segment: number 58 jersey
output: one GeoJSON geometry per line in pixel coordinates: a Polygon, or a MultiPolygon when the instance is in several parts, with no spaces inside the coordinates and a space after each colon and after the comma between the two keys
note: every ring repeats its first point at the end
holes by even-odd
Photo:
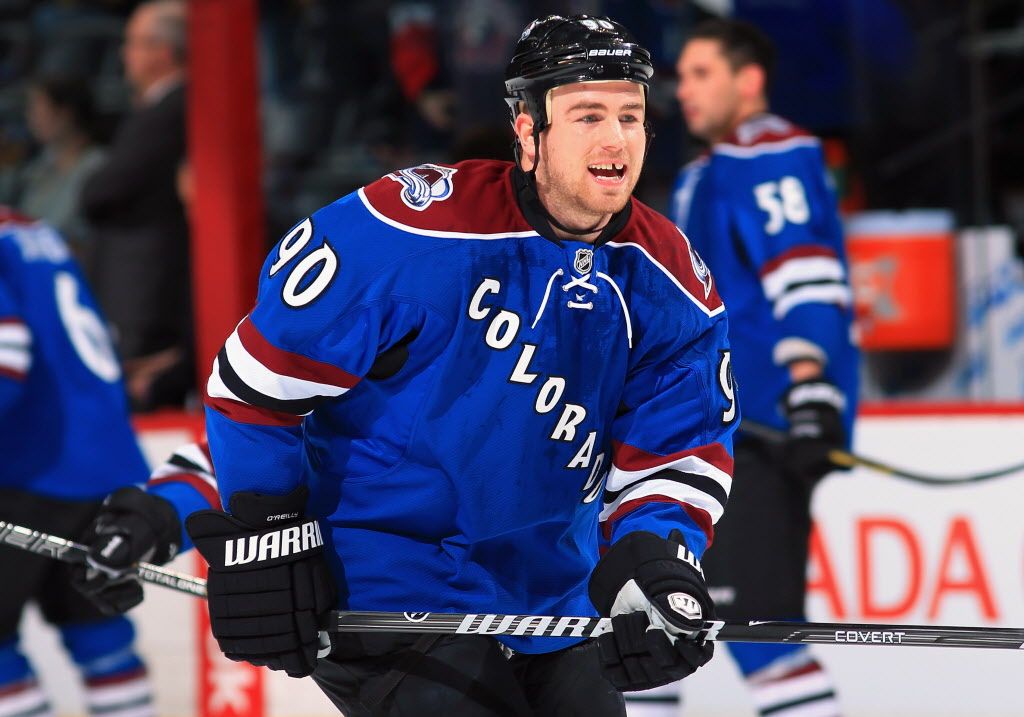
{"type": "Polygon", "coordinates": [[[0,207],[0,451],[5,465],[0,474],[0,488],[13,488],[69,500],[100,500],[116,488],[133,483],[144,483],[149,473],[131,429],[120,367],[105,325],[62,238],[49,225],[19,217],[0,207]]]}
{"type": "Polygon", "coordinates": [[[814,358],[824,365],[825,376],[839,387],[847,398],[844,417],[849,437],[856,406],[858,353],[851,339],[852,302],[843,237],[834,194],[828,182],[819,140],[778,116],[763,113],[748,120],[706,154],[682,168],[673,193],[670,216],[687,235],[712,270],[729,309],[735,373],[746,418],[780,428],[786,427],[778,403],[791,381],[786,363],[798,357],[814,358]]]}

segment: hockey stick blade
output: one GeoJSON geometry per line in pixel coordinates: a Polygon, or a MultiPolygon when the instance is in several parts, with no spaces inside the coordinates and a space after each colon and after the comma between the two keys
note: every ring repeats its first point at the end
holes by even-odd
{"type": "MultiPolygon", "coordinates": [[[[999,469],[967,475],[942,477],[923,474],[895,467],[880,461],[837,449],[833,449],[828,452],[828,460],[838,467],[846,468],[863,467],[884,474],[931,486],[953,486],[978,482],[1006,476],[1024,471],[1024,462],[999,469]]],[[[780,444],[786,440],[787,434],[781,430],[746,419],[742,419],[740,431],[770,443],[780,444]]]]}
{"type": "MultiPolygon", "coordinates": [[[[1010,649],[1024,649],[1024,628],[965,627],[837,623],[807,623],[776,621],[729,622],[707,620],[699,634],[701,639],[728,642],[786,643],[1010,649]]],[[[561,617],[534,615],[465,614],[409,612],[334,611],[328,630],[337,633],[360,632],[391,632],[543,637],[595,637],[611,630],[611,619],[595,617],[561,617]]]]}
{"type": "MultiPolygon", "coordinates": [[[[70,563],[84,563],[89,549],[81,544],[0,520],[0,544],[19,548],[46,557],[70,563]]],[[[139,563],[136,567],[140,579],[144,582],[163,586],[200,597],[206,597],[206,583],[203,579],[146,563],[139,563]]]]}

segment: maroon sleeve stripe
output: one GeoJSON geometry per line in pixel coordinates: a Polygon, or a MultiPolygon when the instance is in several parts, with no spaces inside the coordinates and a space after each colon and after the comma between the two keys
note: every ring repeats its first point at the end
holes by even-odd
{"type": "Polygon", "coordinates": [[[685,450],[663,456],[647,452],[625,443],[613,441],[614,465],[622,471],[635,471],[648,470],[673,463],[687,456],[694,456],[732,476],[733,470],[733,458],[721,443],[714,443],[685,450]]]}
{"type": "Polygon", "coordinates": [[[611,541],[612,532],[617,522],[641,506],[649,504],[665,504],[677,506],[683,509],[705,535],[709,547],[713,539],[714,531],[712,518],[706,511],[670,497],[661,495],[651,495],[622,503],[601,525],[602,534],[605,540],[611,541]]]}
{"type": "Polygon", "coordinates": [[[227,398],[212,398],[207,393],[205,404],[235,422],[248,424],[272,426],[295,426],[302,423],[304,416],[257,407],[227,398]]]}
{"type": "Polygon", "coordinates": [[[147,486],[155,486],[170,483],[175,483],[188,485],[195,489],[210,505],[214,509],[221,510],[221,501],[218,491],[205,480],[200,477],[193,474],[183,472],[152,479],[148,482],[147,486]]]}
{"type": "Polygon", "coordinates": [[[250,317],[246,316],[237,328],[239,338],[247,352],[262,365],[274,373],[293,378],[341,387],[347,389],[351,388],[358,383],[359,378],[331,364],[319,361],[291,352],[277,348],[267,341],[252,322],[250,317]]]}
{"type": "Polygon", "coordinates": [[[27,372],[22,372],[7,368],[7,367],[0,366],[0,376],[2,376],[20,382],[25,380],[28,376],[27,372]]]}

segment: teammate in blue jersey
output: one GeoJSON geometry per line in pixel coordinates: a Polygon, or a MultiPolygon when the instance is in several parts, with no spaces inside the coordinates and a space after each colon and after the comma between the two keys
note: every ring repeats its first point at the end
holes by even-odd
{"type": "MultiPolygon", "coordinates": [[[[5,460],[0,476],[0,519],[57,535],[76,537],[86,528],[106,494],[128,483],[145,481],[148,471],[130,426],[120,368],[104,324],[63,239],[47,224],[23,218],[0,206],[0,448],[5,460]]],[[[103,614],[72,589],[68,565],[10,547],[0,546],[0,573],[5,580],[0,601],[0,716],[51,714],[49,701],[19,644],[18,626],[24,607],[30,600],[38,605],[44,618],[58,629],[64,645],[81,676],[88,714],[116,717],[143,717],[154,714],[150,685],[143,662],[135,652],[133,627],[127,619],[103,614]]]]}
{"type": "MultiPolygon", "coordinates": [[[[735,486],[727,519],[718,527],[715,549],[704,566],[721,616],[733,619],[803,619],[810,499],[815,483],[831,470],[827,450],[848,447],[857,396],[857,352],[851,341],[851,301],[841,227],[818,140],[782,118],[768,113],[766,91],[773,63],[771,43],[754,27],[738,21],[712,20],[695,28],[679,55],[677,96],[690,132],[710,144],[708,152],[682,169],[674,192],[671,215],[712,268],[730,310],[735,375],[743,401],[744,418],[789,432],[785,445],[767,445],[741,430],[736,444],[735,486]]],[[[833,717],[840,711],[829,677],[804,646],[732,644],[728,647],[746,679],[761,715],[833,717]]],[[[630,716],[678,713],[671,701],[658,702],[658,695],[643,695],[651,702],[630,704],[630,716]]]]}
{"type": "Polygon", "coordinates": [[[143,591],[135,567],[141,561],[157,564],[166,563],[178,554],[193,547],[182,527],[184,521],[192,512],[220,508],[221,504],[207,442],[203,440],[180,447],[151,473],[145,486],[131,486],[119,489],[105,499],[81,541],[89,546],[90,552],[85,565],[73,568],[73,584],[106,614],[121,614],[138,605],[143,600],[143,591]]]}
{"type": "Polygon", "coordinates": [[[651,58],[620,25],[606,18],[550,16],[528,26],[508,67],[506,88],[517,144],[516,162],[469,161],[451,166],[428,164],[395,172],[305,217],[276,245],[262,269],[256,305],[231,334],[216,360],[207,388],[207,433],[224,510],[202,510],[187,517],[187,532],[209,563],[209,605],[213,632],[227,656],[301,676],[310,674],[345,715],[624,714],[621,692],[683,679],[710,658],[713,646],[698,639],[694,628],[714,613],[699,564],[732,485],[732,433],[739,416],[732,384],[725,309],[706,267],[672,223],[630,197],[649,144],[645,113],[651,58]],[[318,659],[317,627],[333,608],[381,610],[613,616],[614,632],[589,642],[576,637],[367,635],[336,636],[330,655],[318,659]]]}

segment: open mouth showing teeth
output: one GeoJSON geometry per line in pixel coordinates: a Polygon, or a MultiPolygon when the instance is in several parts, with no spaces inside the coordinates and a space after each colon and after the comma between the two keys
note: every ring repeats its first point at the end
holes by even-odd
{"type": "Polygon", "coordinates": [[[624,164],[610,163],[605,164],[593,164],[588,166],[589,171],[597,178],[609,179],[616,180],[620,179],[624,176],[626,168],[624,164]]]}

